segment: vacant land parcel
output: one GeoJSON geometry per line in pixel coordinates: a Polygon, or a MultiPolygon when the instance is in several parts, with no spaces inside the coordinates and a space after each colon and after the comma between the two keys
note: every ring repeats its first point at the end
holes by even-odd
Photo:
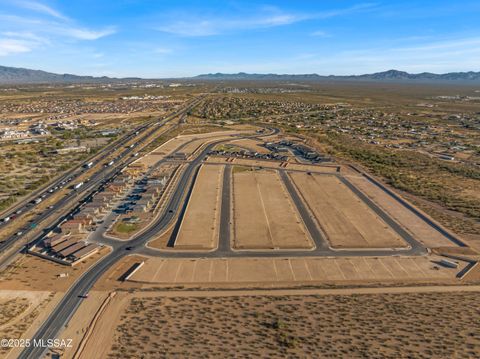
{"type": "Polygon", "coordinates": [[[374,185],[363,176],[355,176],[353,175],[348,177],[349,181],[361,190],[373,200],[393,218],[403,225],[420,241],[430,248],[432,248],[455,245],[447,237],[435,229],[411,211],[393,199],[380,188],[374,185]]]}
{"type": "Polygon", "coordinates": [[[400,236],[372,211],[370,207],[359,198],[336,176],[299,173],[291,172],[290,176],[323,230],[332,247],[339,248],[389,248],[406,247],[405,243],[400,236]]]}
{"type": "Polygon", "coordinates": [[[282,249],[299,248],[312,248],[313,244],[301,219],[277,172],[266,170],[254,170],[238,171],[239,167],[234,167],[233,174],[233,202],[234,224],[234,248],[239,249],[267,249],[278,248],[282,249]]]}
{"type": "Polygon", "coordinates": [[[218,241],[219,222],[220,216],[221,196],[222,182],[224,166],[220,165],[203,165],[200,169],[180,227],[178,235],[175,242],[175,249],[213,249],[218,241]]]}
{"type": "Polygon", "coordinates": [[[251,258],[223,258],[167,259],[156,257],[150,257],[145,261],[145,265],[132,276],[129,281],[143,284],[162,285],[243,286],[257,286],[262,284],[270,286],[295,286],[307,284],[349,284],[398,283],[412,282],[425,283],[453,283],[457,281],[457,274],[466,268],[466,263],[460,263],[458,268],[450,268],[437,265],[442,258],[438,256],[430,256],[399,257],[387,256],[385,257],[348,257],[326,258],[305,257],[251,258]]]}
{"type": "Polygon", "coordinates": [[[114,336],[110,358],[141,357],[210,357],[345,358],[474,358],[480,355],[479,321],[471,321],[478,313],[478,293],[407,293],[397,294],[283,296],[177,297],[169,298],[159,295],[132,298],[126,309],[114,336]],[[451,303],[464,303],[464,305],[451,305],[451,303]],[[417,319],[412,321],[412,313],[417,319]]]}

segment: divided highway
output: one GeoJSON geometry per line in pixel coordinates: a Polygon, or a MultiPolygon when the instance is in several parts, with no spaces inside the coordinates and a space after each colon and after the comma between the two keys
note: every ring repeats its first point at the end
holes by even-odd
{"type": "MultiPolygon", "coordinates": [[[[50,208],[35,218],[35,223],[40,223],[48,218],[57,211],[61,211],[73,203],[83,203],[96,193],[103,186],[109,181],[113,180],[123,167],[136,159],[128,156],[138,150],[138,144],[146,140],[154,133],[168,122],[184,114],[190,110],[203,100],[204,96],[199,96],[181,108],[176,110],[161,120],[155,120],[139,127],[122,138],[108,145],[98,154],[86,162],[102,163],[110,156],[112,152],[123,146],[134,138],[138,138],[135,147],[128,147],[116,157],[111,165],[101,169],[92,175],[92,177],[77,191],[73,190],[58,201],[50,208]]],[[[62,186],[66,186],[75,181],[76,178],[85,173],[88,169],[82,165],[71,170],[50,184],[16,205],[6,212],[3,218],[12,216],[21,209],[21,216],[35,208],[35,204],[31,204],[32,198],[47,198],[62,186]],[[57,187],[55,191],[49,192],[51,189],[55,189],[57,187]]],[[[4,252],[9,249],[12,245],[20,240],[36,227],[23,228],[21,235],[13,235],[8,238],[3,239],[0,243],[0,252],[4,252]]],[[[64,215],[55,222],[54,226],[64,220],[64,215]]],[[[1,225],[8,225],[8,222],[0,224],[1,225]]]]}
{"type": "MultiPolygon", "coordinates": [[[[165,212],[159,217],[153,225],[136,237],[128,241],[115,243],[112,251],[84,273],[74,284],[68,291],[54,310],[36,333],[32,339],[38,341],[54,338],[62,329],[69,320],[84,299],[85,294],[90,290],[98,279],[110,268],[122,258],[131,253],[130,248],[137,249],[141,248],[152,238],[159,233],[165,230],[170,223],[174,220],[180,207],[184,204],[185,194],[192,184],[193,176],[206,155],[219,143],[224,142],[224,139],[208,144],[195,159],[188,163],[187,167],[180,177],[175,190],[169,199],[165,212]]],[[[47,348],[38,347],[29,347],[24,349],[19,358],[40,358],[47,348]]],[[[274,133],[279,132],[276,129],[274,133]]]]}
{"type": "MultiPolygon", "coordinates": [[[[143,232],[128,241],[109,241],[112,246],[112,250],[109,254],[102,258],[82,275],[67,292],[63,298],[37,332],[32,339],[38,342],[56,338],[73,315],[95,283],[106,272],[118,261],[132,252],[157,256],[183,258],[214,257],[276,257],[285,255],[284,251],[261,252],[257,251],[232,251],[229,241],[230,235],[222,236],[218,250],[209,252],[181,253],[164,250],[155,250],[144,247],[147,242],[166,229],[175,219],[184,207],[196,173],[202,161],[212,148],[225,140],[221,140],[208,144],[196,158],[187,164],[186,168],[180,177],[176,187],[168,202],[165,210],[157,220],[143,232]]],[[[328,248],[322,238],[316,238],[317,249],[311,251],[288,251],[288,256],[345,256],[386,255],[399,254],[399,251],[383,250],[347,251],[349,250],[336,251],[328,248]]],[[[224,191],[222,195],[222,210],[228,207],[226,202],[230,200],[230,188],[229,181],[231,174],[231,168],[226,166],[224,182],[224,191]]],[[[19,358],[40,358],[47,348],[32,346],[24,349],[19,358]]],[[[412,246],[409,250],[404,250],[405,254],[424,254],[425,248],[409,241],[412,246]]],[[[227,230],[227,224],[230,220],[229,213],[222,214],[221,225],[221,232],[225,234],[227,230]]],[[[299,200],[298,196],[292,195],[293,199],[305,220],[309,214],[297,203],[299,200]]],[[[285,176],[281,175],[289,191],[294,191],[293,186],[289,186],[285,176]]],[[[312,228],[308,228],[313,232],[312,228]]]]}
{"type": "MultiPolygon", "coordinates": [[[[175,191],[170,198],[167,206],[168,210],[162,215],[156,223],[138,237],[124,243],[120,242],[108,255],[103,258],[81,276],[70,289],[48,318],[40,328],[32,339],[39,341],[54,338],[68,321],[81,303],[84,295],[88,292],[98,279],[114,264],[123,257],[130,253],[126,248],[143,245],[151,238],[166,228],[166,227],[173,219],[182,203],[182,200],[191,180],[192,175],[205,156],[217,143],[212,143],[205,148],[197,158],[190,162],[180,178],[175,191]]],[[[29,347],[24,349],[19,358],[40,358],[43,353],[46,349],[41,347],[29,347]]]]}

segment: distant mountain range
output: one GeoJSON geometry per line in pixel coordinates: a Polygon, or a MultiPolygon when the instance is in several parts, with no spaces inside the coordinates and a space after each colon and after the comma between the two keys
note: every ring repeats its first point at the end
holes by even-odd
{"type": "Polygon", "coordinates": [[[407,72],[395,70],[361,75],[339,76],[336,75],[324,76],[316,74],[300,74],[296,75],[284,74],[250,74],[241,72],[234,74],[214,73],[198,75],[193,79],[212,80],[306,80],[310,81],[321,80],[353,80],[376,81],[414,81],[431,82],[436,81],[449,82],[453,81],[458,82],[480,82],[480,72],[455,72],[443,74],[437,74],[426,72],[415,74],[411,74],[407,72]]]}
{"type": "MultiPolygon", "coordinates": [[[[47,72],[39,70],[35,70],[20,68],[0,66],[0,84],[44,84],[77,83],[100,83],[118,81],[127,79],[121,79],[106,77],[80,76],[71,74],[59,74],[47,72]]],[[[130,80],[140,80],[131,78],[130,80]]]]}
{"type": "MultiPolygon", "coordinates": [[[[406,82],[410,81],[423,82],[455,82],[480,83],[480,72],[455,72],[443,74],[426,73],[412,74],[406,72],[393,70],[371,74],[346,76],[324,76],[316,74],[251,74],[242,72],[234,74],[216,73],[204,74],[189,78],[184,78],[184,80],[218,80],[222,81],[231,80],[285,80],[290,81],[294,80],[313,81],[329,80],[334,81],[353,81],[357,80],[370,81],[406,82]]],[[[124,81],[138,81],[142,78],[116,78],[104,77],[82,76],[70,74],[59,74],[47,72],[39,70],[0,66],[0,84],[41,84],[82,83],[102,83],[124,81]]]]}

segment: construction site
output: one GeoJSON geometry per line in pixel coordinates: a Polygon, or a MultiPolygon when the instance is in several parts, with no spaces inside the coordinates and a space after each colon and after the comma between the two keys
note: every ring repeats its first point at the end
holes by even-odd
{"type": "MultiPolygon", "coordinates": [[[[132,322],[149,339],[148,349],[131,349],[137,353],[160,350],[178,355],[186,354],[176,340],[187,343],[188,339],[174,329],[180,326],[186,331],[198,326],[194,321],[207,322],[209,340],[214,341],[217,334],[228,330],[220,323],[252,323],[258,340],[271,340],[265,330],[265,321],[287,328],[279,319],[299,310],[309,324],[296,328],[294,333],[313,331],[320,315],[334,321],[341,319],[310,306],[302,309],[301,303],[311,299],[313,303],[332,299],[329,307],[334,308],[337,300],[347,303],[358,293],[363,298],[397,294],[398,305],[406,301],[428,312],[425,300],[439,294],[429,292],[435,288],[463,291],[477,286],[458,286],[476,282],[479,277],[478,261],[466,243],[373,177],[353,166],[329,161],[307,161],[292,151],[282,152],[282,158],[276,158],[277,152],[268,149],[267,141],[251,138],[231,140],[214,137],[223,141],[210,149],[198,145],[209,152],[199,162],[181,198],[178,215],[172,216],[164,230],[153,234],[145,245],[113,266],[94,287],[95,303],[83,304],[84,313],[99,307],[93,325],[76,313],[76,327],[65,330],[65,336],[83,328],[88,332],[74,349],[65,351],[86,359],[99,345],[105,349],[94,353],[106,358],[109,354],[124,355],[127,349],[122,343],[131,342],[132,322]],[[259,301],[267,292],[278,316],[266,319],[258,311],[259,301]],[[224,307],[220,302],[228,302],[232,306],[220,321],[218,313],[223,313],[224,307]],[[153,339],[162,337],[166,347],[160,347],[153,339]],[[162,330],[166,326],[177,334],[171,336],[162,330]],[[318,318],[310,323],[306,318],[311,316],[318,318]]],[[[378,318],[392,318],[401,333],[405,330],[400,317],[378,302],[378,318]]],[[[236,342],[242,350],[249,350],[240,343],[246,341],[252,345],[251,334],[235,331],[229,342],[236,342]]],[[[303,340],[300,352],[315,351],[315,345],[309,350],[303,340]]],[[[299,354],[297,346],[288,346],[286,352],[299,354]]],[[[468,301],[472,294],[466,292],[457,294],[468,301]]],[[[350,342],[345,344],[345,350],[352,350],[350,342]]],[[[272,349],[279,339],[273,336],[272,349]]],[[[276,329],[282,332],[292,333],[290,329],[276,329]]],[[[183,161],[187,162],[190,155],[186,154],[183,161]]]]}
{"type": "MultiPolygon", "coordinates": [[[[479,277],[478,259],[464,241],[373,176],[353,165],[336,161],[307,146],[302,139],[290,136],[283,139],[275,129],[251,128],[176,136],[133,161],[28,250],[30,255],[20,264],[22,272],[13,267],[0,287],[4,291],[15,289],[42,291],[41,307],[49,308],[59,303],[60,295],[49,295],[48,286],[59,285],[65,290],[82,278],[81,272],[93,272],[104,262],[111,261],[109,269],[99,272],[95,285],[88,290],[80,289],[81,304],[71,320],[71,325],[61,330],[60,335],[74,338],[73,348],[49,352],[77,358],[106,357],[123,346],[120,341],[128,341],[130,327],[125,320],[138,321],[138,329],[147,336],[150,331],[142,322],[157,328],[156,313],[147,318],[152,304],[162,306],[157,299],[175,295],[203,311],[210,307],[197,298],[213,298],[207,303],[215,303],[216,296],[240,305],[255,306],[257,302],[244,299],[251,295],[257,296],[273,290],[272,304],[279,300],[275,295],[298,293],[306,298],[319,294],[326,296],[350,287],[349,296],[357,291],[395,291],[396,286],[410,286],[412,294],[425,288],[475,283],[479,277]],[[134,303],[145,303],[140,312],[134,303]],[[33,284],[23,283],[24,274],[33,284]]],[[[165,326],[178,320],[166,315],[165,326]]],[[[207,320],[216,328],[217,322],[206,315],[207,320]]],[[[173,353],[183,353],[178,347],[173,353]]],[[[12,358],[19,351],[11,351],[12,358]]]]}

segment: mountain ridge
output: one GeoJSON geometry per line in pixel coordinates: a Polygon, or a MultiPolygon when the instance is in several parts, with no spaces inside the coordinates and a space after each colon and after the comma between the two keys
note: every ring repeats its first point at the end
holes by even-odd
{"type": "MultiPolygon", "coordinates": [[[[265,74],[240,72],[238,73],[215,73],[203,74],[191,77],[177,78],[187,80],[306,80],[304,81],[337,80],[341,81],[350,80],[405,82],[411,81],[444,82],[462,82],[473,83],[480,82],[480,72],[468,71],[470,72],[454,72],[439,74],[428,72],[413,74],[404,71],[394,70],[386,71],[360,75],[319,75],[315,73],[305,74],[279,74],[271,73],[265,74]]],[[[40,70],[34,70],[23,68],[0,66],[0,84],[51,84],[74,83],[100,83],[126,81],[154,80],[135,77],[122,78],[85,76],[70,74],[60,74],[48,72],[40,70]]]]}
{"type": "Polygon", "coordinates": [[[413,80],[417,81],[421,80],[428,81],[476,81],[480,82],[480,72],[468,71],[470,72],[453,72],[441,74],[437,74],[429,72],[425,72],[413,74],[404,71],[394,70],[385,71],[370,74],[354,75],[319,75],[315,73],[309,74],[276,74],[272,73],[268,74],[252,74],[241,72],[234,74],[214,73],[206,74],[202,74],[194,77],[194,79],[215,80],[231,80],[280,79],[329,80],[356,80],[403,81],[413,80]]]}
{"type": "MultiPolygon", "coordinates": [[[[53,83],[57,84],[66,83],[93,83],[98,82],[98,83],[124,80],[126,79],[113,78],[105,76],[101,77],[87,76],[77,75],[65,73],[66,74],[60,74],[39,70],[35,70],[24,68],[0,66],[0,84],[32,84],[53,83]]],[[[133,79],[140,80],[140,78],[127,78],[133,80],[133,79]]]]}

